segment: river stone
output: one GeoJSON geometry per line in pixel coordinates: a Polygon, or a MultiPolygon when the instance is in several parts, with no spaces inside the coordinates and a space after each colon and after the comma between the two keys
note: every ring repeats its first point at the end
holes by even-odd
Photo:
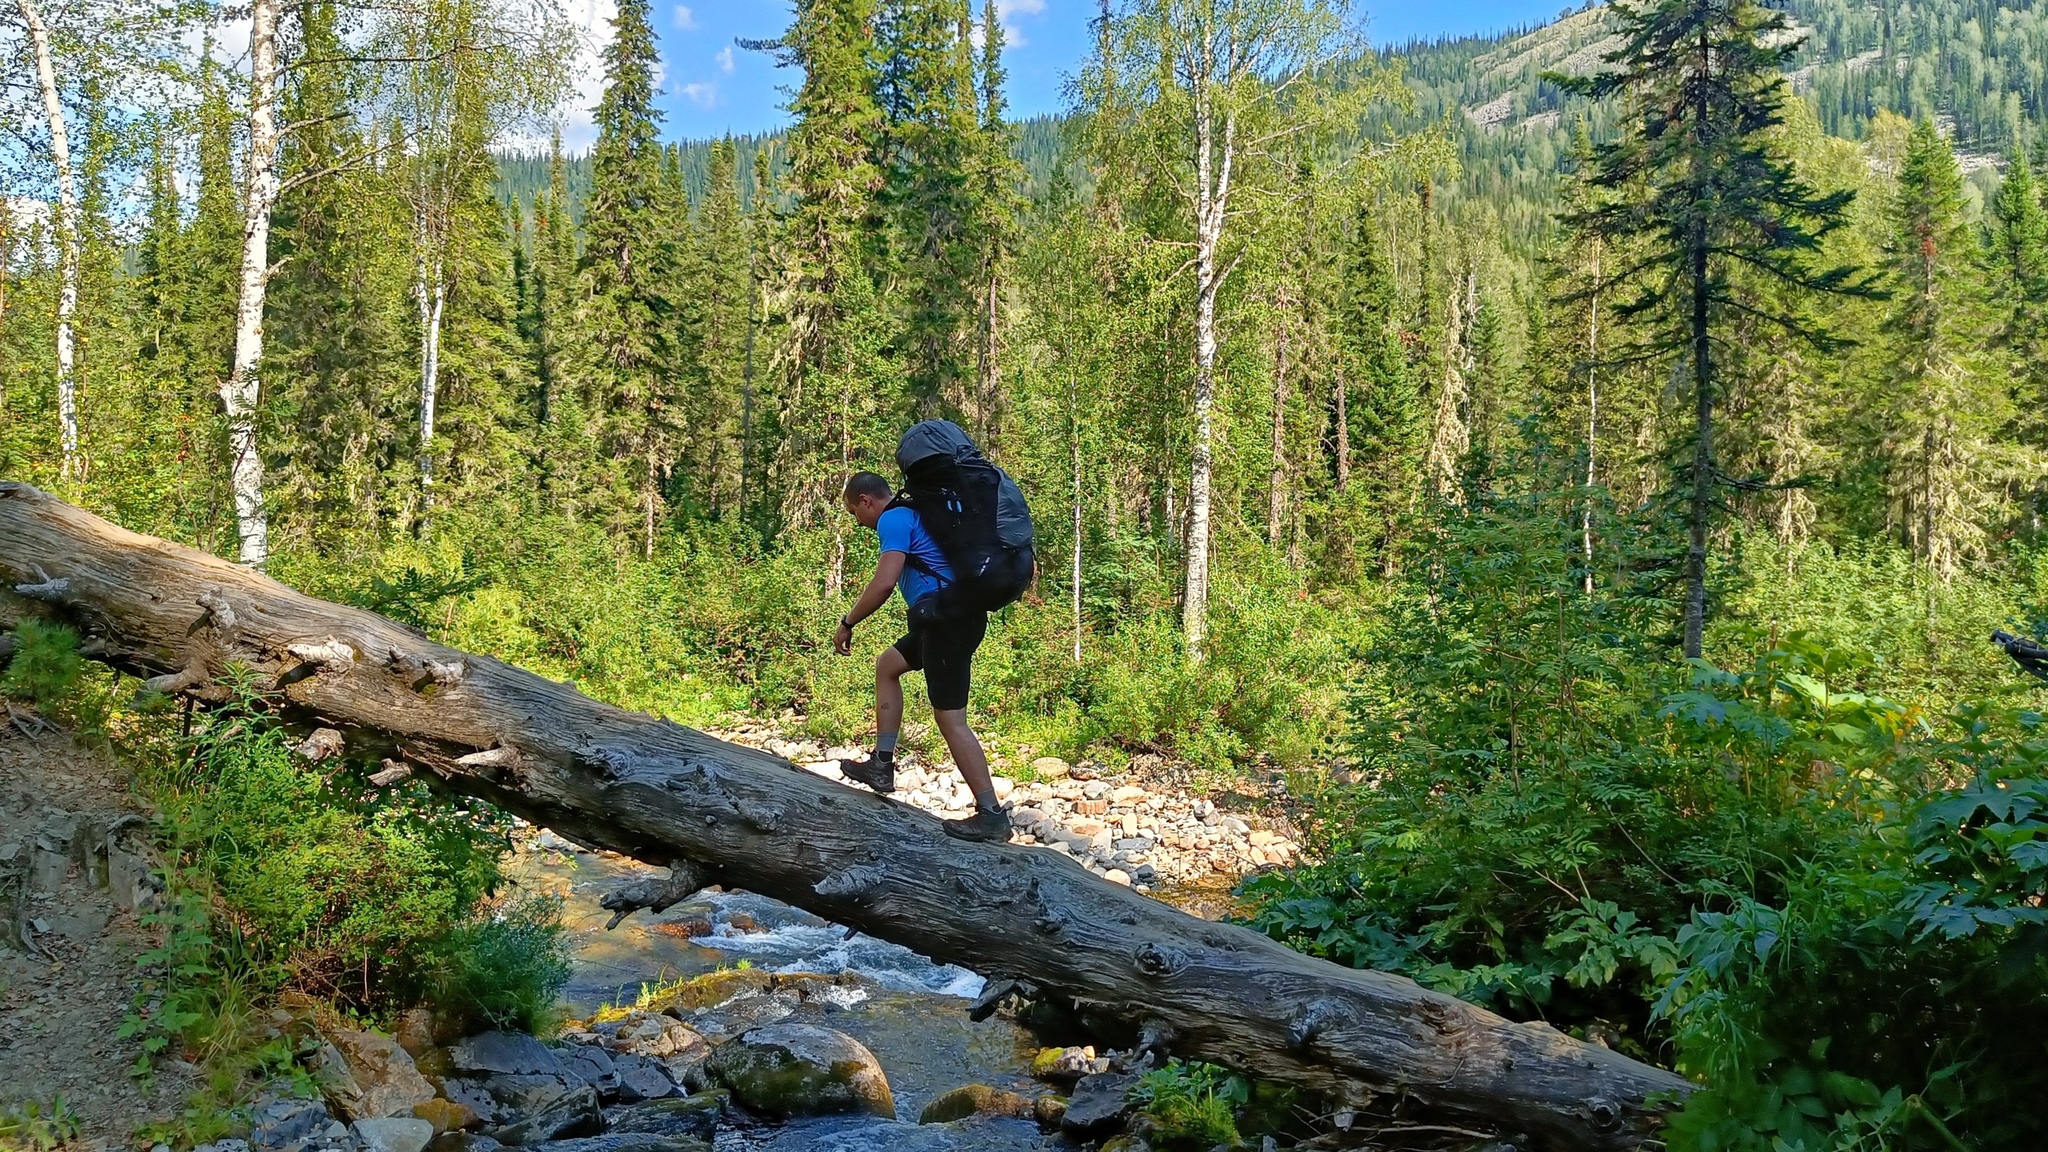
{"type": "Polygon", "coordinates": [[[464,1129],[478,1123],[480,1119],[474,1110],[460,1103],[436,1098],[414,1106],[412,1113],[415,1117],[426,1120],[432,1125],[437,1136],[452,1131],[464,1129]]]}
{"type": "Polygon", "coordinates": [[[620,1054],[615,1059],[619,1098],[627,1102],[667,1097],[675,1094],[676,1086],[668,1074],[656,1061],[634,1054],[620,1054]]]}
{"type": "Polygon", "coordinates": [[[712,1139],[722,1117],[727,1094],[723,1092],[707,1092],[687,1097],[657,1100],[616,1109],[608,1115],[608,1132],[692,1137],[708,1141],[712,1139]]]}
{"type": "Polygon", "coordinates": [[[711,1152],[712,1146],[709,1142],[692,1137],[643,1133],[608,1133],[598,1136],[549,1142],[533,1147],[535,1152],[711,1152]]]}
{"type": "Polygon", "coordinates": [[[360,1091],[353,1097],[336,1100],[346,1118],[357,1121],[380,1117],[409,1116],[413,1107],[435,1098],[434,1089],[418,1071],[411,1056],[391,1036],[336,1028],[327,1037],[345,1062],[350,1076],[360,1091]]]}
{"type": "Polygon", "coordinates": [[[516,1147],[536,1145],[575,1137],[596,1135],[604,1130],[603,1118],[596,1092],[586,1086],[576,1088],[525,1119],[500,1128],[491,1134],[503,1144],[516,1147]]]}
{"type": "Polygon", "coordinates": [[[541,1075],[562,1076],[567,1073],[556,1053],[530,1035],[493,1031],[462,1040],[451,1047],[451,1064],[457,1072],[520,1075],[541,1075]]]}
{"type": "Polygon", "coordinates": [[[782,1023],[754,1029],[716,1049],[703,1066],[709,1080],[732,1090],[735,1099],[751,1111],[777,1119],[845,1112],[866,1112],[886,1118],[895,1116],[893,1097],[885,1075],[872,1054],[855,1039],[835,1030],[802,1023],[782,1023]]]}
{"type": "Polygon", "coordinates": [[[1125,1097],[1138,1080],[1136,1075],[1100,1073],[1082,1077],[1076,1084],[1061,1122],[1063,1131],[1082,1138],[1104,1135],[1120,1127],[1133,1110],[1133,1106],[1125,1097]]]}
{"type": "Polygon", "coordinates": [[[482,1083],[483,1090],[507,1115],[506,1122],[538,1111],[569,1093],[572,1087],[564,1078],[551,1076],[504,1075],[492,1077],[482,1083]]]}
{"type": "Polygon", "coordinates": [[[428,1152],[501,1152],[503,1145],[495,1139],[481,1133],[462,1131],[452,1131],[436,1137],[428,1146],[428,1152]]]}
{"type": "Polygon", "coordinates": [[[295,1147],[314,1137],[332,1123],[332,1117],[323,1103],[317,1100],[295,1099],[278,1099],[259,1105],[252,1115],[249,1142],[251,1148],[264,1152],[295,1147]]]}
{"type": "Polygon", "coordinates": [[[562,1048],[559,1055],[572,1077],[598,1091],[602,1098],[616,1098],[620,1084],[615,1063],[611,1055],[602,1048],[594,1045],[579,1045],[562,1048]]]}
{"type": "Polygon", "coordinates": [[[482,1124],[494,1125],[512,1118],[508,1110],[493,1097],[484,1081],[459,1078],[448,1078],[442,1082],[443,1093],[448,1100],[471,1110],[482,1124]]]}
{"type": "Polygon", "coordinates": [[[411,1117],[377,1117],[357,1120],[353,1126],[369,1152],[422,1152],[436,1134],[433,1124],[427,1120],[411,1117]]]}
{"type": "Polygon", "coordinates": [[[1063,759],[1051,756],[1043,756],[1032,761],[1031,768],[1042,781],[1055,781],[1068,777],[1071,772],[1071,766],[1063,759]]]}
{"type": "Polygon", "coordinates": [[[1032,1117],[1033,1102],[1020,1094],[981,1084],[972,1084],[952,1090],[932,1100],[922,1111],[919,1118],[919,1124],[945,1123],[977,1116],[1032,1117]]]}

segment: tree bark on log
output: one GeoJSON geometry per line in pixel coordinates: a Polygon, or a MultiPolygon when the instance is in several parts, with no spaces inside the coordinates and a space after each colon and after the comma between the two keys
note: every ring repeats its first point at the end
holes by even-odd
{"type": "Polygon", "coordinates": [[[718,883],[766,895],[987,976],[992,988],[1020,984],[1066,1000],[1092,1021],[1116,1021],[1166,1054],[1212,1061],[1355,1107],[1391,1093],[1431,1112],[1529,1136],[1548,1149],[1632,1148],[1655,1123],[1651,1094],[1684,1094],[1685,1080],[1534,1023],[1519,1024],[1387,973],[1351,970],[1301,955],[1244,928],[1199,920],[1091,874],[1066,856],[1039,848],[951,841],[925,812],[798,770],[786,760],[589,699],[570,688],[486,657],[447,648],[376,614],[303,596],[258,573],[190,548],[125,530],[23,484],[0,482],[0,632],[33,615],[63,620],[79,630],[94,658],[204,701],[220,701],[231,665],[245,666],[297,726],[337,729],[355,760],[389,759],[580,842],[670,867],[693,884],[718,883]]]}

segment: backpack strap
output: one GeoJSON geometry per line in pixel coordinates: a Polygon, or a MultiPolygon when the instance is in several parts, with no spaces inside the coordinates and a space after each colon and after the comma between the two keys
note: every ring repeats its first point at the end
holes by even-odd
{"type": "MultiPolygon", "coordinates": [[[[907,565],[942,586],[950,584],[951,580],[934,570],[929,564],[912,552],[904,552],[907,565]]],[[[899,508],[910,509],[915,516],[917,512],[914,502],[910,500],[907,493],[899,491],[885,508],[885,512],[899,508]]]]}

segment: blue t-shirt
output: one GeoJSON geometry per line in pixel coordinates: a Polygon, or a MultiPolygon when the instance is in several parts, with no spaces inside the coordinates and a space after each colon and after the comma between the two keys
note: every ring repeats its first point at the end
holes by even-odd
{"type": "Polygon", "coordinates": [[[907,606],[911,605],[950,582],[952,574],[943,554],[923,526],[915,511],[906,507],[895,507],[884,512],[877,522],[881,553],[900,552],[906,554],[906,562],[898,581],[898,588],[907,606]],[[937,575],[936,580],[910,561],[919,561],[937,575]]]}

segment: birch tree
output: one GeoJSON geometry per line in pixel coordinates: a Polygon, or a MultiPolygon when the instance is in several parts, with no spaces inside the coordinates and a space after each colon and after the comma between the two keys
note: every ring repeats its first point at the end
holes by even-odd
{"type": "Polygon", "coordinates": [[[1357,43],[1348,26],[1345,0],[1130,0],[1107,16],[1100,54],[1081,77],[1083,96],[1097,114],[1132,120],[1131,160],[1170,184],[1184,231],[1154,239],[1186,250],[1194,284],[1193,330],[1188,335],[1194,367],[1190,414],[1190,478],[1182,624],[1188,657],[1199,662],[1207,632],[1220,297],[1238,263],[1261,201],[1285,192],[1294,170],[1275,158],[1300,154],[1315,138],[1387,91],[1388,77],[1370,72],[1339,93],[1313,80],[1357,43]]]}
{"type": "Polygon", "coordinates": [[[48,125],[57,196],[54,224],[58,249],[59,273],[55,344],[58,410],[62,451],[62,474],[67,481],[81,477],[75,358],[74,317],[78,307],[80,248],[78,204],[67,129],[54,65],[50,32],[34,0],[17,0],[18,9],[29,34],[40,98],[48,125]]]}
{"type": "Polygon", "coordinates": [[[276,168],[279,140],[277,104],[280,69],[279,45],[280,0],[250,0],[250,81],[247,114],[246,178],[243,200],[243,227],[232,367],[219,389],[228,427],[229,470],[239,538],[239,561],[261,569],[269,558],[269,526],[264,500],[264,475],[256,424],[264,341],[263,323],[266,291],[272,270],[269,261],[269,225],[280,191],[276,168]]]}

